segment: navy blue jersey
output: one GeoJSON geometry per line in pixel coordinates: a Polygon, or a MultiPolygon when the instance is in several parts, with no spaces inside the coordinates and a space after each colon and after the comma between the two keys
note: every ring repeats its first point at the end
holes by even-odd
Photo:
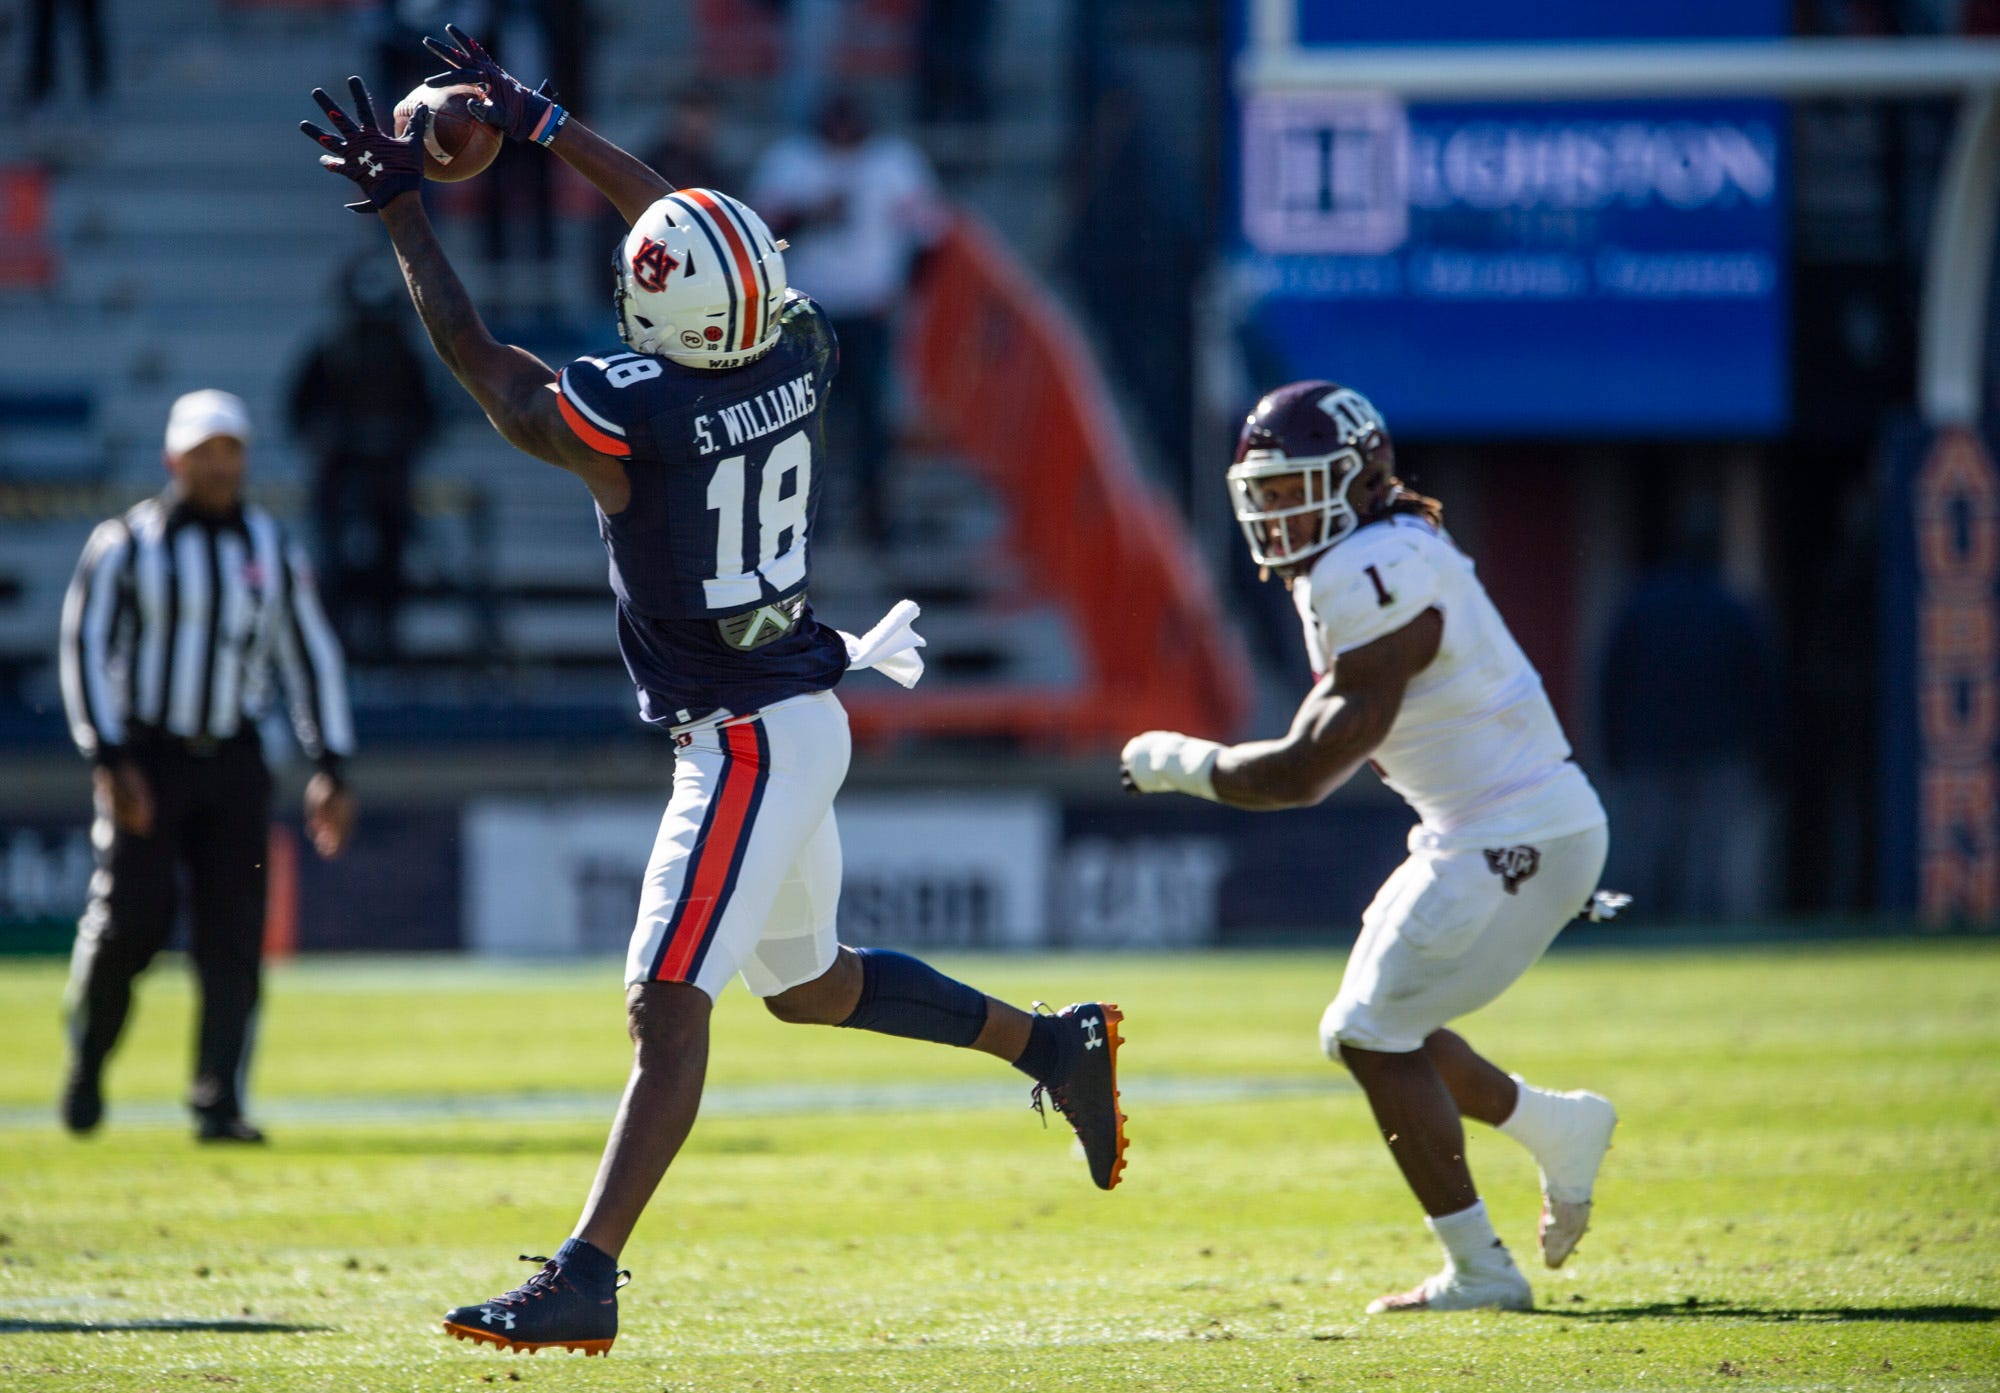
{"type": "Polygon", "coordinates": [[[615,517],[598,512],[600,534],[609,553],[620,649],[648,721],[679,724],[724,707],[740,714],[787,697],[834,686],[847,668],[845,645],[836,632],[814,619],[807,597],[813,526],[825,459],[823,410],[837,361],[834,333],[814,302],[794,291],[787,297],[776,347],[750,365],[721,372],[684,367],[659,357],[628,352],[576,359],[558,375],[559,403],[564,420],[593,449],[625,460],[631,500],[615,517]]]}

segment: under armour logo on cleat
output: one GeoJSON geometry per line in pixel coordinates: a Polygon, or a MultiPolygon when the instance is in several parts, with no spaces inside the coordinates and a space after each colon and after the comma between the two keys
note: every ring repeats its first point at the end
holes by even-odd
{"type": "Polygon", "coordinates": [[[489,1325],[493,1325],[496,1315],[501,1321],[505,1330],[514,1330],[516,1322],[514,1315],[509,1311],[496,1309],[489,1306],[482,1308],[482,1322],[489,1325]]]}
{"type": "Polygon", "coordinates": [[[381,161],[370,152],[364,152],[358,157],[362,170],[371,177],[379,176],[385,168],[381,161]]]}
{"type": "Polygon", "coordinates": [[[1093,1018],[1087,1018],[1082,1022],[1085,1034],[1084,1048],[1087,1050],[1102,1047],[1104,1042],[1100,1029],[1100,1022],[1093,1018]]]}

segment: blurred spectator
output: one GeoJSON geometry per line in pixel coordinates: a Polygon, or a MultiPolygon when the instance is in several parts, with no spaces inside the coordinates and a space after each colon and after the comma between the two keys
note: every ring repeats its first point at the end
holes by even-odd
{"type": "Polygon", "coordinates": [[[803,129],[824,104],[829,78],[841,40],[846,0],[766,0],[785,20],[784,71],[780,80],[780,117],[789,130],[803,129]]]}
{"type": "Polygon", "coordinates": [[[639,153],[643,161],[678,187],[701,187],[732,191],[735,179],[718,154],[723,115],[720,92],[714,85],[699,78],[681,87],[672,97],[660,126],[639,153]]]}
{"type": "MultiPolygon", "coordinates": [[[[1208,271],[1212,230],[1206,210],[1210,205],[1196,159],[1150,120],[1140,89],[1102,69],[1084,72],[1094,60],[1079,59],[1077,98],[1084,102],[1066,164],[1068,234],[1061,253],[1066,280],[1095,327],[1113,378],[1138,406],[1137,422],[1154,458],[1171,463],[1182,504],[1189,507],[1196,491],[1214,487],[1207,473],[1194,470],[1187,446],[1194,429],[1194,350],[1201,338],[1193,317],[1196,287],[1208,271]]],[[[1275,365],[1259,374],[1252,380],[1282,380],[1287,374],[1275,365]]]]}
{"type": "Polygon", "coordinates": [[[411,495],[415,458],[433,435],[436,409],[426,380],[427,360],[417,352],[404,328],[404,289],[392,265],[372,256],[352,261],[339,278],[337,322],[307,352],[295,372],[289,396],[288,422],[314,465],[313,508],[321,552],[323,577],[348,650],[358,658],[386,660],[396,657],[403,559],[413,522],[411,495]]]}
{"type": "MultiPolygon", "coordinates": [[[[510,309],[527,302],[538,313],[554,309],[545,298],[555,283],[549,271],[555,259],[555,164],[543,151],[524,143],[507,141],[478,185],[482,200],[483,255],[495,274],[499,297],[510,309]],[[527,262],[526,276],[509,285],[505,268],[511,257],[527,262]]],[[[534,87],[546,76],[566,106],[583,110],[583,69],[575,3],[552,0],[487,0],[485,30],[469,30],[504,64],[534,87]],[[559,66],[563,80],[579,90],[563,92],[557,78],[559,66]]]]}
{"type": "MultiPolygon", "coordinates": [[[[1838,493],[1828,487],[1792,505],[1791,525],[1809,524],[1814,556],[1791,593],[1792,675],[1785,715],[1792,732],[1787,829],[1791,867],[1788,903],[1807,912],[1857,913],[1874,902],[1872,846],[1875,829],[1875,784],[1881,680],[1876,667],[1879,639],[1877,514],[1871,474],[1865,468],[1852,474],[1838,493]]],[[[1823,477],[1838,478],[1833,467],[1823,477]]]]}
{"type": "Polygon", "coordinates": [[[32,107],[46,102],[55,87],[56,72],[55,33],[58,9],[67,9],[74,14],[82,51],[85,86],[91,98],[102,98],[108,87],[106,44],[99,0],[33,0],[30,15],[27,74],[24,87],[27,104],[32,107]]]}
{"type": "MultiPolygon", "coordinates": [[[[737,182],[735,174],[721,160],[718,149],[723,117],[720,92],[713,84],[698,79],[679,88],[670,99],[659,124],[649,141],[636,152],[641,160],[679,188],[712,188],[734,193],[737,182]]],[[[603,286],[612,249],[620,244],[629,227],[622,216],[607,204],[596,214],[586,253],[590,285],[603,286]]]]}
{"type": "Polygon", "coordinates": [[[1649,914],[1695,919],[1750,918],[1769,907],[1769,776],[1779,765],[1775,667],[1765,626],[1752,608],[1727,589],[1717,569],[1717,528],[1709,510],[1689,510],[1668,559],[1639,578],[1614,620],[1601,675],[1603,750],[1611,818],[1618,835],[1604,882],[1634,894],[1638,908],[1649,914]]]}
{"type": "Polygon", "coordinates": [[[994,7],[991,0],[924,0],[918,26],[915,119],[923,123],[948,122],[983,123],[990,114],[990,91],[988,83],[988,53],[994,7]]]}
{"type": "Polygon", "coordinates": [[[828,413],[829,453],[858,486],[860,520],[866,539],[877,546],[888,541],[890,519],[882,468],[893,446],[886,402],[892,363],[892,316],[915,280],[920,258],[942,235],[948,215],[934,174],[920,149],[901,135],[873,131],[856,97],[844,91],[829,96],[813,132],[786,137],[766,152],[751,175],[749,203],[766,219],[774,234],[792,241],[786,256],[789,281],[820,304],[834,324],[840,347],[840,378],[828,413]]]}
{"type": "Polygon", "coordinates": [[[485,34],[488,8],[481,0],[381,0],[363,22],[375,48],[376,89],[374,95],[378,109],[391,108],[401,97],[443,66],[423,46],[424,36],[443,36],[445,23],[453,23],[477,36],[485,34]]]}
{"type": "Polygon", "coordinates": [[[533,0],[539,15],[547,53],[547,76],[559,99],[567,107],[589,110],[588,62],[590,50],[586,29],[589,19],[587,0],[533,0]]]}

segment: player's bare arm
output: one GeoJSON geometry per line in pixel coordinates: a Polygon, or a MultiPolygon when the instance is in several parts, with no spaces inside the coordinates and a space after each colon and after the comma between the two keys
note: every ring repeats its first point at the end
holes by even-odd
{"type": "Polygon", "coordinates": [[[620,147],[572,117],[549,148],[552,152],[585,178],[611,202],[629,226],[658,198],[675,190],[676,185],[620,147]]]}
{"type": "Polygon", "coordinates": [[[589,448],[563,423],[556,402],[555,371],[525,349],[498,341],[490,334],[441,246],[419,199],[403,196],[382,210],[412,299],[439,358],[478,403],[501,436],[522,452],[580,475],[606,513],[615,514],[626,506],[630,488],[620,461],[589,448]]]}
{"type": "Polygon", "coordinates": [[[1128,787],[1138,792],[1185,792],[1248,810],[1278,810],[1315,805],[1346,781],[1387,737],[1398,715],[1408,683],[1436,657],[1443,632],[1443,615],[1431,608],[1400,629],[1340,656],[1333,670],[1315,686],[1302,703],[1285,737],[1226,746],[1173,732],[1151,731],[1133,738],[1124,749],[1122,774],[1128,787]]]}
{"type": "Polygon", "coordinates": [[[1218,800],[1247,810],[1271,810],[1316,805],[1353,775],[1389,734],[1400,710],[1406,685],[1435,658],[1443,632],[1443,616],[1431,608],[1401,629],[1340,656],[1333,669],[1304,699],[1285,737],[1227,747],[1219,753],[1212,777],[1218,800]]]}
{"type": "Polygon", "coordinates": [[[303,131],[329,152],[320,160],[326,168],[353,181],[365,197],[351,209],[379,214],[389,232],[412,299],[439,358],[479,404],[501,436],[521,451],[580,475],[605,513],[622,512],[629,498],[629,485],[621,463],[588,447],[563,425],[555,397],[556,373],[532,353],[496,340],[485,326],[434,232],[417,192],[422,183],[422,143],[427,111],[401,139],[378,126],[366,86],[355,76],[348,83],[355,115],[351,120],[329,96],[316,88],[313,95],[334,128],[331,132],[303,122],[303,131]]]}
{"type": "Polygon", "coordinates": [[[454,25],[445,25],[449,42],[425,38],[425,47],[448,66],[446,71],[425,80],[431,87],[473,83],[486,92],[488,101],[471,106],[473,116],[501,131],[509,139],[544,145],[606,196],[630,226],[656,199],[675,190],[674,185],[634,156],[592,130],[560,106],[546,87],[532,92],[492,59],[482,46],[454,25]]]}

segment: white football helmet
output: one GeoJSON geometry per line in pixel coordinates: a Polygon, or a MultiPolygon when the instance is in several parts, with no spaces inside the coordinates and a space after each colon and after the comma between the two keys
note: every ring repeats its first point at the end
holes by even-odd
{"type": "Polygon", "coordinates": [[[616,304],[621,339],[634,351],[663,357],[685,366],[716,370],[738,367],[755,360],[776,344],[786,289],[783,242],[774,239],[762,219],[739,200],[709,189],[680,189],[659,199],[638,218],[615,254],[616,304]]]}

